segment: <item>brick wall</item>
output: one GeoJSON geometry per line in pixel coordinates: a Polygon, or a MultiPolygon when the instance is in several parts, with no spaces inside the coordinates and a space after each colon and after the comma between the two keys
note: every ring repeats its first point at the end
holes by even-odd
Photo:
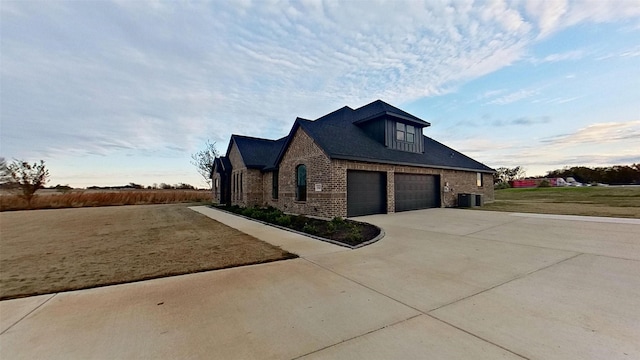
{"type": "Polygon", "coordinates": [[[277,200],[272,198],[272,172],[262,173],[258,170],[246,168],[234,143],[228,156],[233,168],[231,184],[232,194],[232,204],[244,206],[273,206],[286,212],[331,218],[336,216],[347,217],[347,170],[379,171],[387,173],[387,208],[389,213],[393,213],[395,208],[394,185],[394,173],[404,173],[438,175],[440,179],[440,190],[441,206],[446,207],[457,206],[458,193],[482,194],[486,203],[494,200],[493,179],[491,174],[482,174],[482,186],[478,188],[476,172],[361,162],[342,160],[330,160],[326,155],[302,129],[298,129],[294,135],[289,147],[284,154],[279,167],[279,195],[277,200]],[[295,200],[296,188],[296,167],[303,164],[307,167],[307,201],[295,200]],[[234,175],[239,177],[242,173],[242,193],[233,187],[234,175]],[[318,183],[320,192],[315,190],[318,183]],[[447,191],[444,184],[448,184],[447,191]]]}
{"type": "Polygon", "coordinates": [[[273,172],[265,172],[262,176],[262,182],[263,206],[272,206],[280,209],[280,199],[273,199],[272,188],[273,183],[272,182],[273,176],[273,172]]]}
{"type": "Polygon", "coordinates": [[[231,190],[231,201],[232,205],[247,206],[260,206],[263,204],[262,175],[260,171],[256,169],[248,169],[245,165],[235,142],[233,142],[228,157],[232,166],[231,181],[229,185],[231,190]]]}
{"type": "Polygon", "coordinates": [[[212,184],[213,202],[219,204],[220,204],[221,198],[221,188],[222,180],[220,174],[216,172],[213,176],[212,180],[212,184]]]}
{"type": "Polygon", "coordinates": [[[266,175],[262,185],[270,184],[265,189],[263,193],[270,204],[279,208],[284,211],[293,213],[314,215],[324,217],[331,217],[333,213],[332,208],[332,199],[331,162],[327,156],[303,130],[299,128],[294,135],[288,148],[284,154],[279,167],[279,201],[271,201],[271,175],[266,175]],[[307,201],[296,201],[296,167],[302,164],[306,165],[307,172],[307,201]],[[315,190],[318,183],[320,192],[315,190]]]}
{"type": "Polygon", "coordinates": [[[457,197],[459,193],[465,193],[482,194],[486,203],[494,201],[493,178],[491,174],[483,174],[483,182],[482,187],[477,187],[477,177],[476,172],[417,167],[398,165],[382,164],[341,160],[332,160],[332,173],[334,198],[338,204],[334,204],[332,216],[338,216],[345,217],[347,213],[346,199],[347,177],[347,170],[357,170],[387,172],[387,208],[389,213],[393,213],[395,208],[395,199],[394,194],[395,182],[394,173],[401,173],[438,175],[440,179],[440,188],[441,206],[446,207],[457,206],[457,197]],[[447,193],[444,187],[447,182],[449,184],[447,193]]]}

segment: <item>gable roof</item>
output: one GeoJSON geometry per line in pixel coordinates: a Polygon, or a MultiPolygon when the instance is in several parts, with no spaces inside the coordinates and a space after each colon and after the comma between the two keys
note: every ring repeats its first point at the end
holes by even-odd
{"type": "Polygon", "coordinates": [[[302,121],[298,123],[331,158],[338,159],[364,161],[370,162],[453,169],[471,170],[483,172],[495,172],[491,168],[475,160],[426,136],[423,136],[424,146],[424,153],[414,153],[391,149],[387,148],[381,143],[368,136],[363,130],[351,123],[340,121],[302,121]]]}
{"type": "Polygon", "coordinates": [[[286,137],[276,140],[272,140],[260,138],[237,135],[232,135],[230,144],[226,154],[228,158],[231,147],[231,144],[235,143],[242,157],[244,163],[247,168],[263,169],[267,167],[273,167],[281,148],[285,142],[286,137]]]}
{"type": "Polygon", "coordinates": [[[339,159],[415,166],[477,171],[482,172],[495,172],[491,168],[424,135],[424,153],[414,153],[391,149],[370,137],[357,125],[369,121],[386,116],[423,128],[431,124],[380,100],[377,100],[355,110],[347,106],[334,111],[313,121],[300,118],[296,119],[288,135],[278,140],[272,140],[236,135],[232,135],[227,153],[228,157],[231,145],[235,142],[247,167],[266,171],[275,170],[298,129],[303,129],[330,158],[339,159]]]}
{"type": "Polygon", "coordinates": [[[354,119],[353,123],[356,124],[363,123],[384,116],[388,116],[396,118],[420,127],[427,127],[431,124],[417,117],[395,107],[380,100],[377,100],[371,103],[354,110],[354,119]]]}
{"type": "Polygon", "coordinates": [[[212,168],[211,171],[210,177],[212,177],[213,176],[213,172],[217,172],[221,174],[225,174],[230,172],[232,169],[231,164],[227,156],[221,156],[223,157],[218,157],[214,159],[214,163],[212,168]]]}

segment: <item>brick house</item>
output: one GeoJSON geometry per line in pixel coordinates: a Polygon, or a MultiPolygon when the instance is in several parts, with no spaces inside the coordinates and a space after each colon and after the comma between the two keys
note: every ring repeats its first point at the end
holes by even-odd
{"type": "Polygon", "coordinates": [[[357,109],[344,107],[313,121],[297,118],[288,136],[275,140],[232,135],[225,155],[215,159],[212,173],[214,202],[245,206],[273,206],[286,212],[320,216],[329,218],[337,216],[346,217],[438,207],[456,207],[459,193],[479,194],[486,203],[494,200],[493,179],[494,170],[424,135],[423,131],[429,123],[382,101],[378,100],[357,109]]]}

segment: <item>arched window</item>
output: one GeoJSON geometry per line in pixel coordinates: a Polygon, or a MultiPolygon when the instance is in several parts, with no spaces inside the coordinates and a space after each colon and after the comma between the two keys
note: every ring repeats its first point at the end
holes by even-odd
{"type": "Polygon", "coordinates": [[[306,201],[307,193],[307,174],[305,165],[301,164],[296,167],[296,201],[306,201]]]}

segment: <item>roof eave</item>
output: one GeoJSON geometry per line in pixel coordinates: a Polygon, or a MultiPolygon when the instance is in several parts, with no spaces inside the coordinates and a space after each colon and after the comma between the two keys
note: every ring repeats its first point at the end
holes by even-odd
{"type": "Polygon", "coordinates": [[[332,159],[346,160],[366,162],[385,164],[398,165],[419,167],[424,168],[433,168],[451,170],[470,171],[475,172],[488,173],[492,174],[495,173],[495,170],[480,169],[459,167],[426,164],[405,162],[399,162],[388,160],[369,158],[349,156],[347,155],[334,154],[329,156],[332,159]]]}
{"type": "Polygon", "coordinates": [[[415,119],[389,111],[385,111],[372,115],[354,122],[353,124],[360,124],[377,119],[384,116],[388,116],[400,119],[404,121],[409,122],[413,124],[418,125],[421,127],[428,127],[432,125],[428,122],[420,119],[415,119]]]}

